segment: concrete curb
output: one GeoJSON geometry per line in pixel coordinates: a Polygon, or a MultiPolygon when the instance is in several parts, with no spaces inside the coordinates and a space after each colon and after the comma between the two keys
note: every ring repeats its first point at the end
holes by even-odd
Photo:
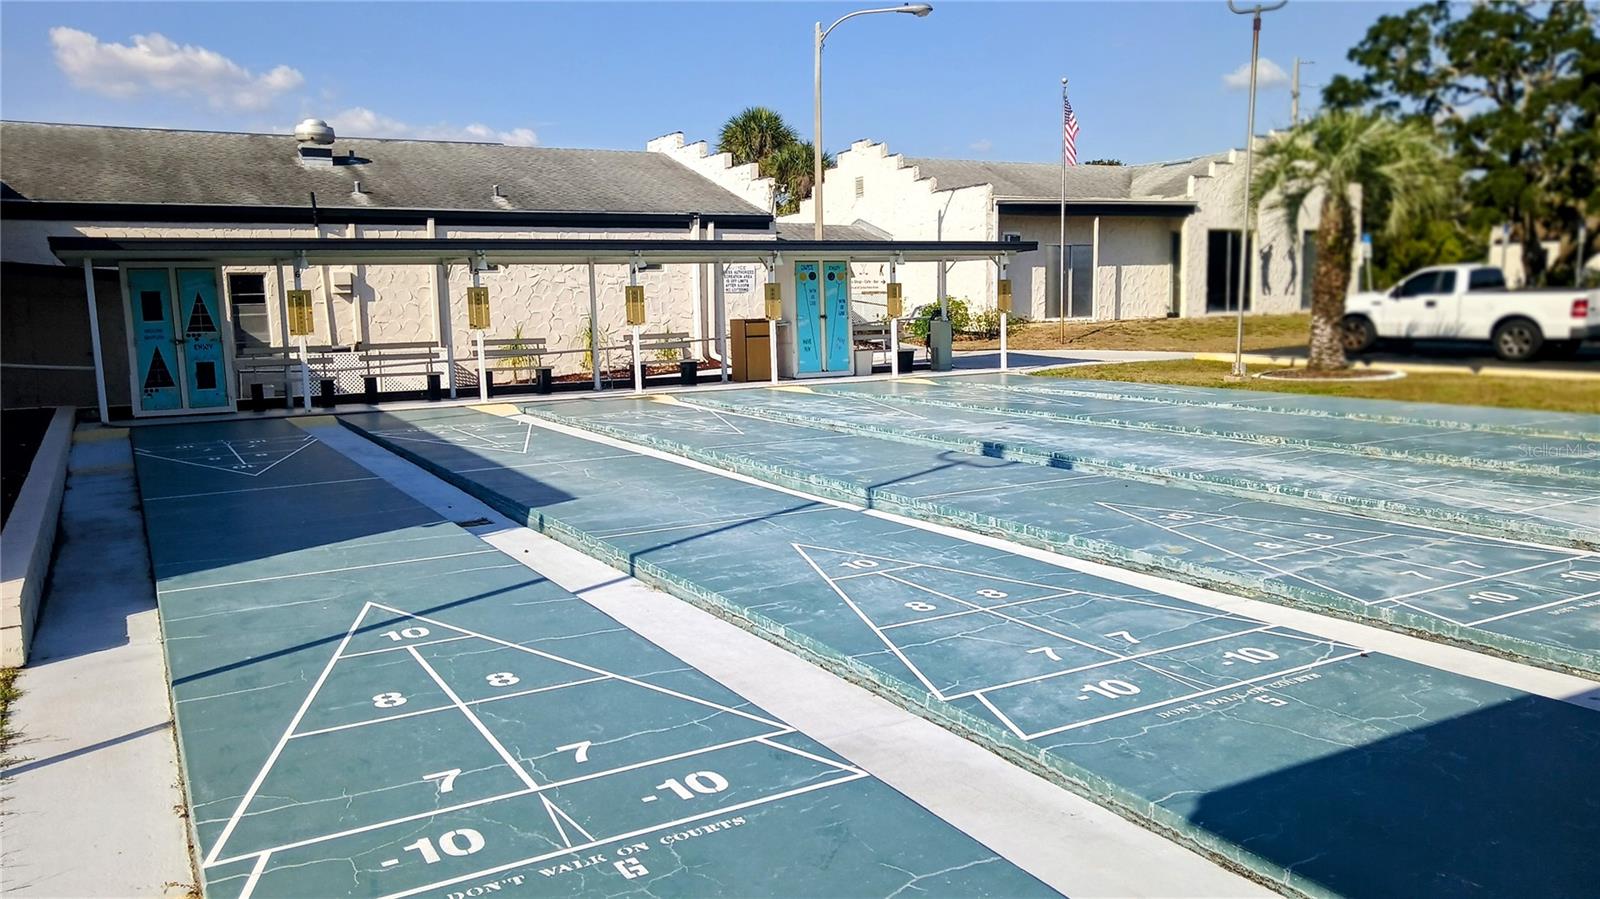
{"type": "MultiPolygon", "coordinates": [[[[1498,377],[1585,381],[1600,381],[1600,371],[1592,372],[1532,368],[1528,366],[1490,365],[1481,366],[1422,363],[1358,363],[1364,367],[1380,368],[1419,374],[1465,374],[1489,377],[1498,377]]],[[[1242,357],[1246,364],[1295,366],[1305,364],[1305,358],[1300,356],[1248,353],[1242,357]]],[[[1196,361],[1233,362],[1234,356],[1230,353],[1197,353],[1192,356],[1196,361]]]]}
{"type": "Polygon", "coordinates": [[[22,667],[26,662],[57,532],[76,411],[71,407],[57,407],[30,467],[0,543],[0,571],[4,572],[0,590],[0,667],[22,667]]]}

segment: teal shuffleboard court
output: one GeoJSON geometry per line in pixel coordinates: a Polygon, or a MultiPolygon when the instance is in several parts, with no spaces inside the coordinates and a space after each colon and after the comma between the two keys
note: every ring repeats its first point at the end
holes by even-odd
{"type": "Polygon", "coordinates": [[[425,507],[290,424],[262,421],[136,429],[133,433],[196,848],[208,897],[465,896],[1022,896],[1056,895],[1048,887],[835,754],[425,507]]]}
{"type": "Polygon", "coordinates": [[[1600,746],[1600,713],[1427,667],[878,517],[480,410],[458,409],[343,415],[340,422],[552,536],[695,604],[711,609],[1133,819],[1284,887],[1310,895],[1584,895],[1600,880],[1600,795],[1587,787],[1600,746]]]}
{"type": "MultiPolygon", "coordinates": [[[[1600,555],[1570,549],[1541,547],[1264,500],[1242,500],[1191,489],[1088,472],[1073,472],[732,413],[699,405],[700,394],[679,394],[673,398],[584,400],[530,405],[527,412],[786,486],[939,523],[975,530],[1091,560],[1137,568],[1473,646],[1549,667],[1600,675],[1600,555]]],[[[910,427],[937,409],[890,406],[910,427]]]]}
{"type": "Polygon", "coordinates": [[[1353,508],[1372,515],[1427,524],[1443,524],[1482,533],[1587,549],[1600,547],[1600,483],[1560,476],[1499,473],[1410,460],[1366,458],[1343,452],[1278,446],[1199,435],[1102,426],[971,408],[934,407],[898,400],[889,390],[935,389],[915,384],[848,388],[765,388],[693,394],[695,404],[843,431],[1074,470],[1090,470],[1186,483],[1201,489],[1250,498],[1266,495],[1315,508],[1353,508]],[[918,417],[904,414],[907,408],[926,410],[918,417]]]}
{"type": "Polygon", "coordinates": [[[1341,451],[1359,456],[1429,462],[1501,473],[1600,480],[1600,430],[1593,439],[1570,437],[1531,438],[1484,431],[1467,431],[1427,425],[1286,414],[1277,411],[1213,407],[1108,397],[1070,395],[1029,386],[1013,386],[943,377],[816,387],[819,391],[945,408],[1027,416],[1074,426],[1132,429],[1223,438],[1250,443],[1341,451]]]}
{"type": "Polygon", "coordinates": [[[1228,409],[1276,412],[1280,414],[1406,424],[1420,424],[1449,429],[1479,430],[1517,436],[1543,436],[1600,440],[1600,415],[1550,411],[1366,399],[1219,388],[1033,376],[1028,374],[991,372],[960,376],[957,380],[970,385],[991,385],[1032,390],[1055,395],[1117,398],[1228,409]]]}

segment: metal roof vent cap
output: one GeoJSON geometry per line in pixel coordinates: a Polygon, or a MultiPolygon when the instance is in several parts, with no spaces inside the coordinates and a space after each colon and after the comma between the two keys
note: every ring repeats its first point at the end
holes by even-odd
{"type": "Polygon", "coordinates": [[[312,143],[322,145],[331,145],[335,139],[334,131],[326,121],[316,118],[306,118],[295,127],[294,134],[296,140],[303,143],[312,143]]]}

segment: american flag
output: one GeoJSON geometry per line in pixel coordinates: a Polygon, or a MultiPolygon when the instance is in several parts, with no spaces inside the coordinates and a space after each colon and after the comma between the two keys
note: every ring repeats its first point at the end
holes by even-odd
{"type": "Polygon", "coordinates": [[[1079,125],[1064,87],[1063,94],[1063,158],[1066,165],[1077,165],[1076,140],[1079,130],[1079,125]]]}

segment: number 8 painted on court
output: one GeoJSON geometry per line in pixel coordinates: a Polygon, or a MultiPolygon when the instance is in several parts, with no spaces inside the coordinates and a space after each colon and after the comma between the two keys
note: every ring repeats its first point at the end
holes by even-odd
{"type": "Polygon", "coordinates": [[[995,599],[1005,598],[1009,595],[1005,592],[990,588],[984,588],[976,591],[976,595],[986,598],[995,599]]]}
{"type": "Polygon", "coordinates": [[[517,684],[520,680],[515,674],[508,672],[500,672],[487,675],[485,679],[490,686],[502,687],[517,684]]]}
{"type": "Polygon", "coordinates": [[[403,705],[407,702],[406,696],[398,692],[387,692],[378,694],[372,697],[372,701],[374,706],[381,709],[395,707],[403,705]]]}

